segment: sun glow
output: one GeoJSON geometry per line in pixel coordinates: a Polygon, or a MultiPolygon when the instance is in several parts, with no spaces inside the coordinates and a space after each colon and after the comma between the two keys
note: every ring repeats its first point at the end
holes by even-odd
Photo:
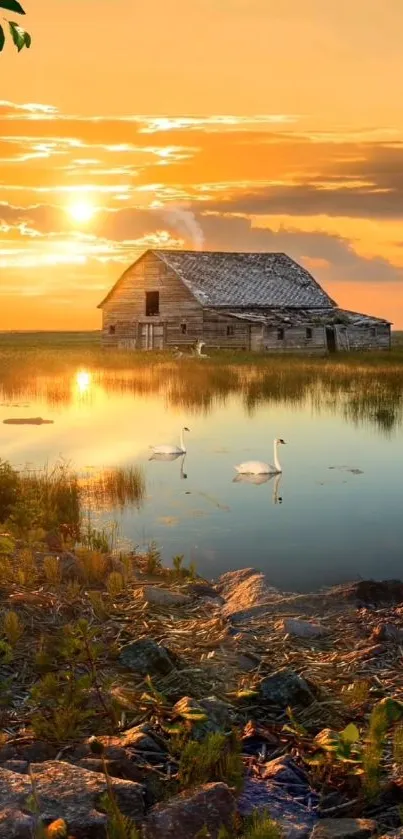
{"type": "Polygon", "coordinates": [[[78,391],[81,394],[85,393],[89,390],[91,383],[91,374],[88,372],[83,370],[76,373],[76,383],[78,391]]]}
{"type": "Polygon", "coordinates": [[[81,199],[83,200],[78,200],[69,205],[68,211],[73,220],[79,223],[86,223],[90,221],[93,217],[95,213],[95,208],[91,202],[86,199],[81,199]]]}

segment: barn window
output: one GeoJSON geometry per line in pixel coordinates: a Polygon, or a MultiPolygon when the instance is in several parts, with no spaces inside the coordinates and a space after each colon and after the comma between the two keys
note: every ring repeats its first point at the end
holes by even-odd
{"type": "Polygon", "coordinates": [[[116,326],[114,325],[110,325],[109,328],[109,334],[115,334],[116,332],[116,326]]]}
{"type": "Polygon", "coordinates": [[[234,336],[234,326],[230,325],[228,325],[226,329],[226,333],[228,337],[230,337],[234,336]]]}
{"type": "Polygon", "coordinates": [[[155,316],[159,315],[159,291],[151,291],[146,293],[146,298],[145,313],[147,317],[155,316]]]}
{"type": "Polygon", "coordinates": [[[181,333],[182,335],[186,335],[187,333],[187,324],[185,323],[181,323],[180,328],[181,333]]]}
{"type": "Polygon", "coordinates": [[[372,337],[376,337],[376,327],[371,327],[370,330],[370,336],[372,337]]]}
{"type": "Polygon", "coordinates": [[[277,331],[277,339],[280,340],[284,340],[284,328],[279,328],[277,331]]]}
{"type": "Polygon", "coordinates": [[[309,341],[311,341],[313,336],[313,332],[312,328],[306,328],[306,339],[309,341]]]}

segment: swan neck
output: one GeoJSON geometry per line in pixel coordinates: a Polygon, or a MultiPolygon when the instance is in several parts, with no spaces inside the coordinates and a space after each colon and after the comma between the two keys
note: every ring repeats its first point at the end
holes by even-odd
{"type": "Polygon", "coordinates": [[[278,444],[276,439],[274,442],[274,463],[276,470],[280,473],[282,470],[278,457],[278,444]]]}
{"type": "Polygon", "coordinates": [[[185,444],[184,443],[183,428],[181,429],[180,440],[180,445],[181,451],[186,452],[185,444]]]}

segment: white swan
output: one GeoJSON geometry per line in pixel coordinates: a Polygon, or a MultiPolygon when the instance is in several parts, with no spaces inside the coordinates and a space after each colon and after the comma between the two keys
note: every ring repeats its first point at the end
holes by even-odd
{"type": "Polygon", "coordinates": [[[269,464],[259,461],[251,461],[240,464],[234,467],[239,474],[254,475],[263,475],[278,474],[282,472],[282,468],[279,462],[277,449],[280,444],[285,446],[285,441],[279,437],[274,440],[274,465],[269,464]]]}
{"type": "Polygon", "coordinates": [[[183,432],[189,432],[189,428],[185,427],[181,428],[180,441],[180,446],[165,445],[155,446],[150,447],[155,455],[178,455],[186,453],[186,448],[184,443],[183,432]]]}

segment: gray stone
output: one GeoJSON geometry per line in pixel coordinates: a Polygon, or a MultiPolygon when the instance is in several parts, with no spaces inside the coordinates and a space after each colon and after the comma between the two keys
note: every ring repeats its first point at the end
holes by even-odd
{"type": "Polygon", "coordinates": [[[262,680],[260,687],[263,698],[267,701],[284,709],[289,705],[309,705],[315,699],[306,681],[294,671],[290,668],[283,668],[262,680]]]}
{"type": "MultiPolygon", "coordinates": [[[[77,839],[104,839],[106,835],[107,816],[102,812],[101,799],[107,790],[105,778],[100,774],[60,761],[48,761],[41,764],[31,764],[43,820],[47,823],[60,818],[66,821],[69,831],[77,839]]],[[[26,809],[26,802],[32,791],[30,777],[0,768],[0,812],[11,809],[22,814],[26,809]]],[[[125,780],[112,779],[111,782],[118,805],[122,812],[138,823],[142,821],[144,813],[144,790],[140,784],[125,780]]],[[[10,834],[0,833],[0,839],[9,839],[10,834]]]]}
{"type": "Polygon", "coordinates": [[[372,640],[378,642],[383,642],[401,644],[403,641],[403,628],[395,625],[396,624],[383,624],[375,628],[372,634],[372,640]]]}
{"type": "Polygon", "coordinates": [[[320,638],[328,635],[328,631],[327,628],[320,625],[306,620],[300,620],[291,618],[285,618],[282,622],[280,626],[283,631],[288,634],[303,639],[309,639],[320,638]]]}
{"type": "Polygon", "coordinates": [[[169,801],[157,805],[149,812],[143,827],[143,839],[188,839],[195,839],[203,828],[207,828],[210,839],[217,839],[220,829],[224,827],[231,832],[236,808],[235,800],[227,785],[223,783],[212,783],[180,794],[169,801]]]}
{"type": "Polygon", "coordinates": [[[150,604],[165,607],[183,606],[187,604],[192,600],[189,596],[180,592],[156,586],[146,586],[140,591],[144,601],[150,604]]]}
{"type": "Polygon", "coordinates": [[[35,824],[35,817],[18,809],[7,808],[0,811],[0,839],[30,839],[34,836],[35,824]]]}
{"type": "Polygon", "coordinates": [[[311,835],[311,839],[367,839],[372,836],[377,832],[377,823],[370,819],[339,818],[337,819],[322,819],[314,828],[311,835]]]}
{"type": "Polygon", "coordinates": [[[122,650],[120,654],[120,662],[126,667],[143,675],[158,676],[163,676],[168,674],[173,670],[174,666],[172,656],[167,648],[150,639],[141,639],[127,645],[122,650]]]}

